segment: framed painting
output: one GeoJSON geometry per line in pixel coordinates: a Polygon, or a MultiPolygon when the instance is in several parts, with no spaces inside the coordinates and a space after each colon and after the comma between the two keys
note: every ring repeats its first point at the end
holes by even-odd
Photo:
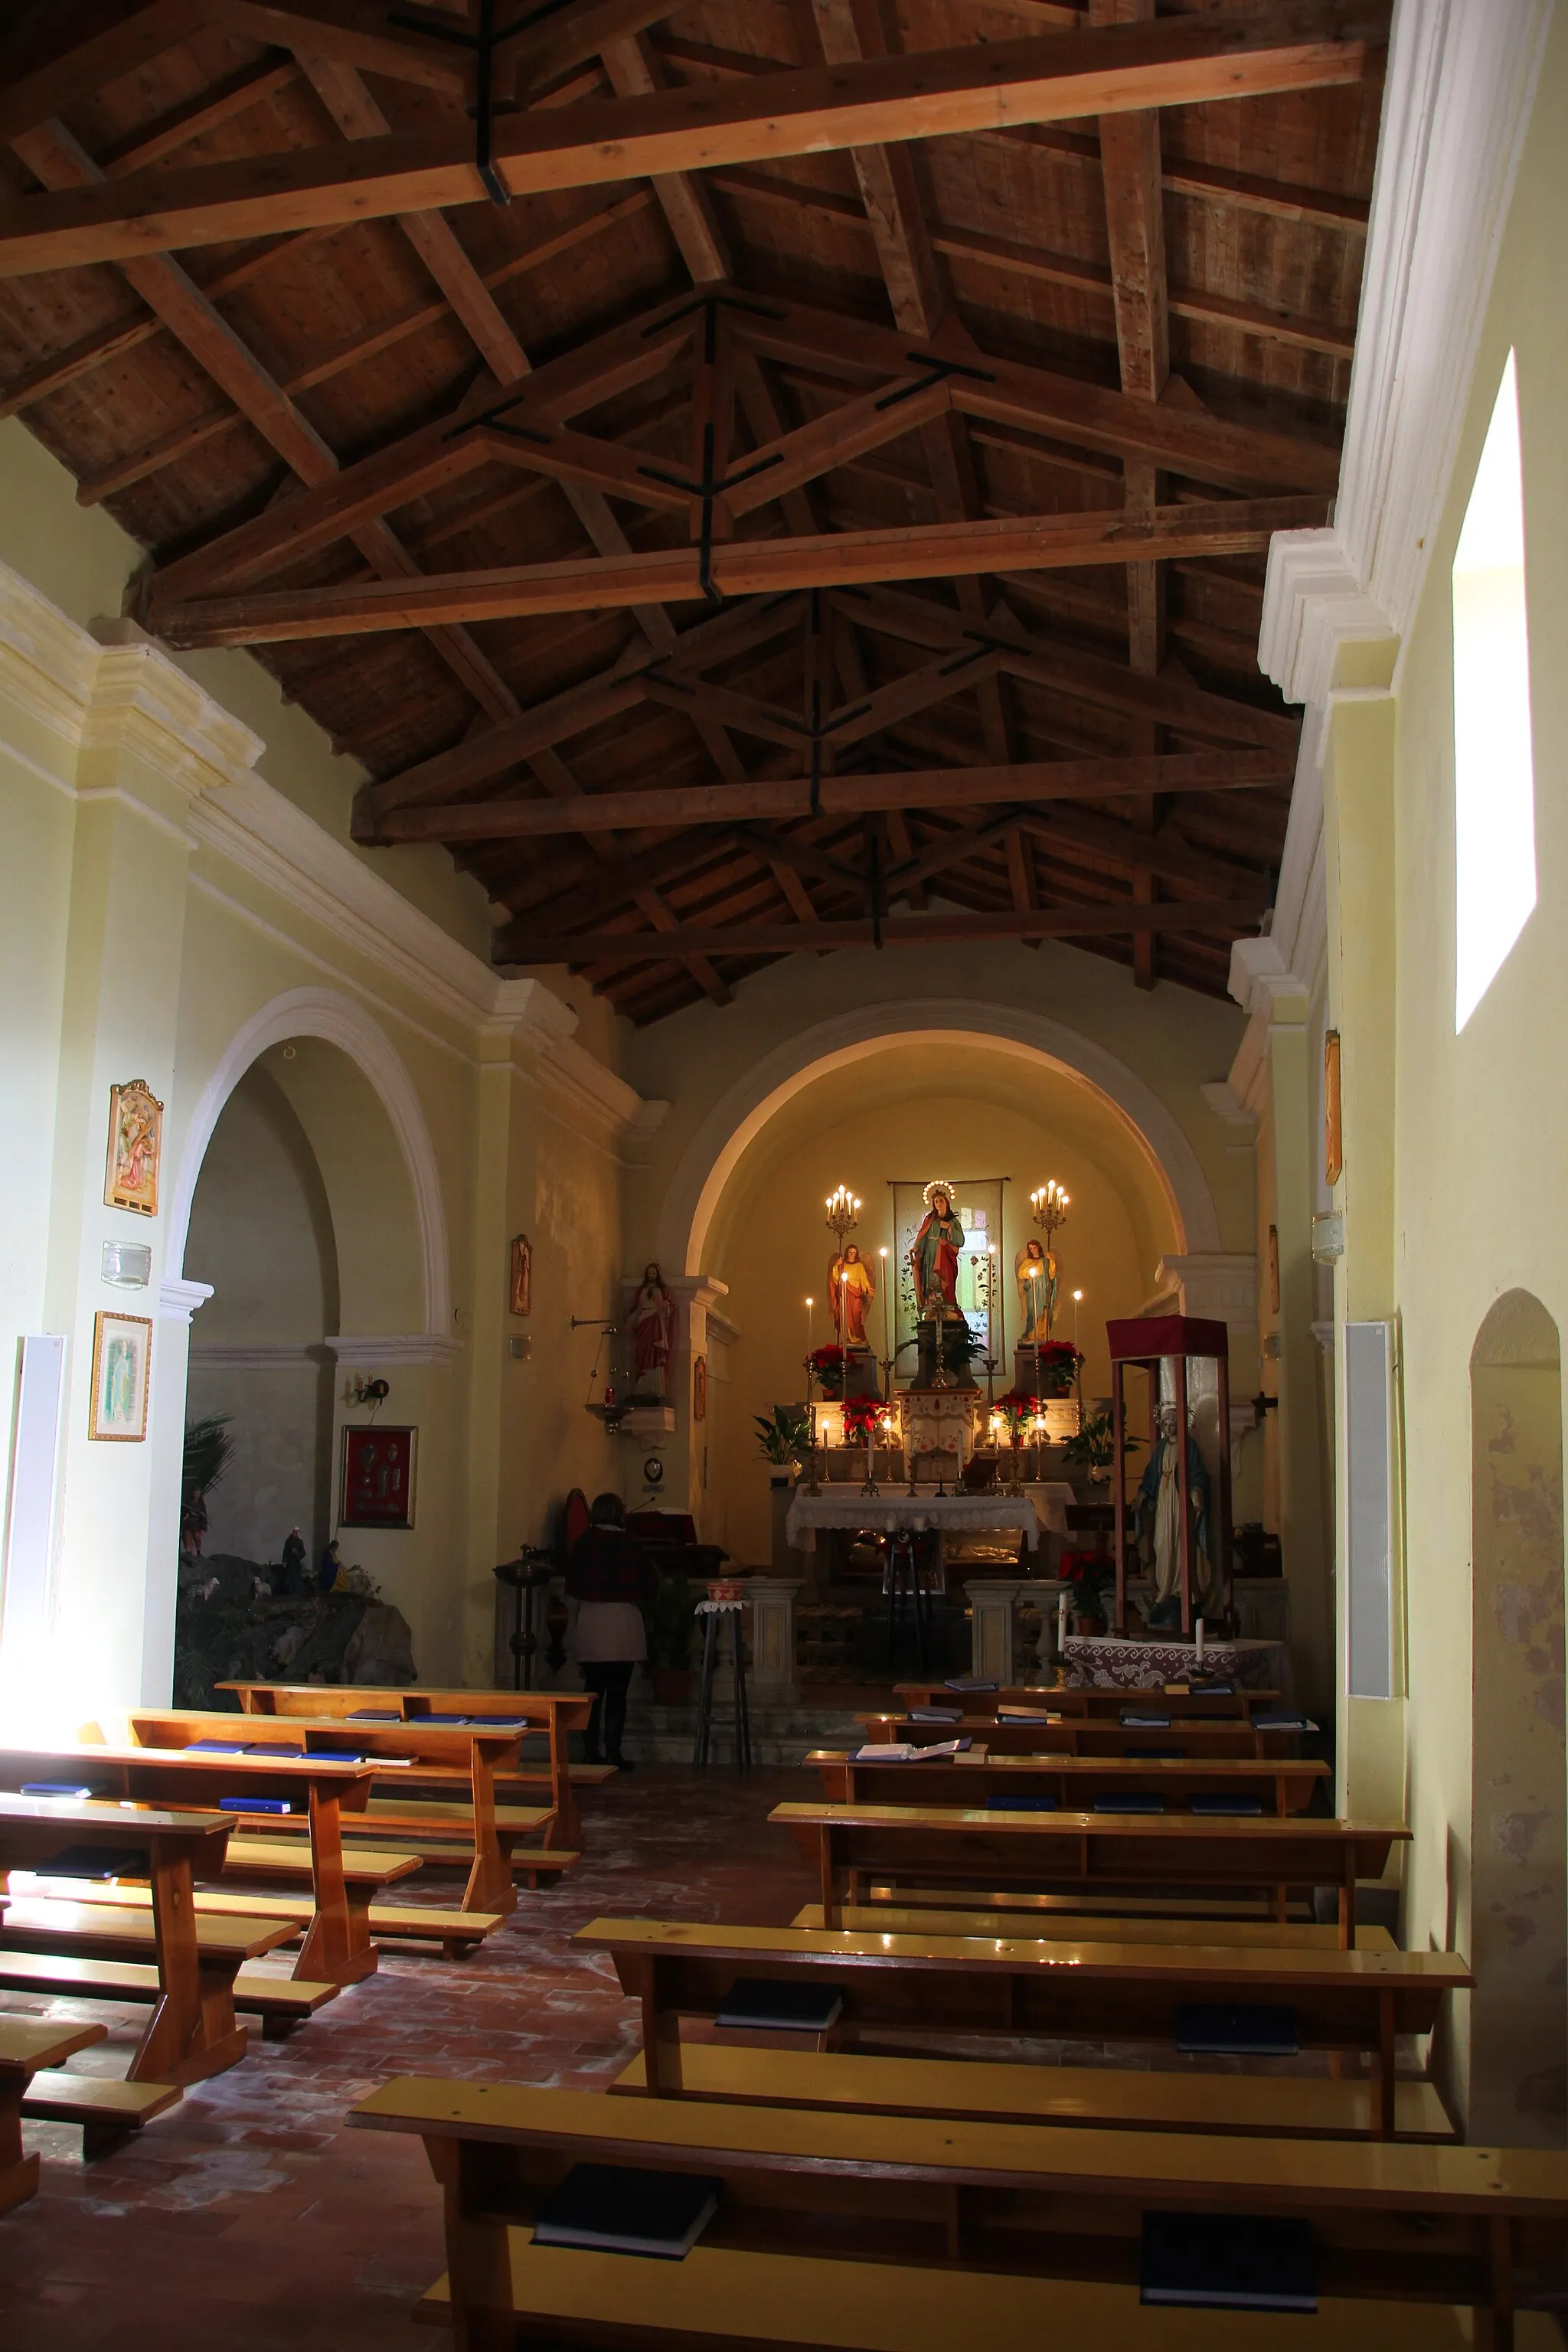
{"type": "Polygon", "coordinates": [[[342,1490],[339,1526],[411,1530],[415,1525],[416,1429],[372,1423],[345,1425],[342,1433],[342,1490]]]}
{"type": "Polygon", "coordinates": [[[1325,1034],[1324,1065],[1325,1181],[1331,1186],[1339,1181],[1342,1171],[1342,1144],[1340,1032],[1330,1029],[1325,1034]]]}
{"type": "Polygon", "coordinates": [[[111,1087],[104,1198],[106,1204],[150,1216],[157,1213],[163,1112],[163,1107],[152,1094],[144,1079],[111,1087]]]}
{"type": "Polygon", "coordinates": [[[512,1240],[510,1256],[510,1312],[520,1317],[530,1316],[531,1308],[531,1244],[526,1235],[519,1234],[512,1240]]]}
{"type": "Polygon", "coordinates": [[[102,1310],[95,1315],[89,1436],[96,1441],[141,1442],[146,1438],[153,1319],[102,1310]]]}
{"type": "Polygon", "coordinates": [[[692,1360],[692,1418],[694,1423],[701,1423],[706,1419],[708,1387],[708,1361],[705,1354],[699,1354],[692,1360]]]}

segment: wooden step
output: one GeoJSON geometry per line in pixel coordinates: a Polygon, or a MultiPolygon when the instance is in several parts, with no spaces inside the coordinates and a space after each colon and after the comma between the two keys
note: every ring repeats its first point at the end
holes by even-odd
{"type": "Polygon", "coordinates": [[[42,2019],[0,2014],[0,2070],[10,2074],[36,2075],[38,2070],[58,2066],[77,2052],[106,2038],[107,2029],[98,2024],[77,2024],[53,2019],[42,2019]]]}
{"type": "MultiPolygon", "coordinates": [[[[940,1909],[878,1904],[840,1906],[840,1927],[846,1930],[1069,1941],[1100,1940],[1181,1945],[1219,1945],[1278,1948],[1331,1949],[1338,1946],[1337,1926],[1262,1920],[1189,1919],[1117,1915],[1099,1921],[1093,1916],[1050,1914],[1021,1917],[1016,1911],[940,1909]]],[[[1398,1948],[1388,1929],[1357,1925],[1356,1949],[1391,1951],[1398,1948]]],[[[818,1903],[804,1906],[791,1922],[793,1927],[821,1929],[824,1907],[818,1903]]]]}
{"type": "Polygon", "coordinates": [[[25,2118],[79,2126],[83,2130],[83,2160],[91,2161],[121,2146],[127,2137],[180,2102],[184,2093],[176,2086],[79,2074],[58,2069],[36,2074],[23,2099],[22,2112],[25,2118]]]}
{"type": "MultiPolygon", "coordinates": [[[[710,2343],[728,2348],[735,2342],[736,2314],[745,2314],[744,2340],[756,2352],[957,2352],[982,2345],[987,2352],[1041,2352],[1042,2345],[1098,2345],[1123,2352],[1470,2352],[1476,2342],[1472,2313],[1450,2305],[1323,2298],[1315,2315],[1236,2314],[1140,2307],[1137,2286],[998,2275],[952,2269],[748,2252],[699,2243],[681,2262],[636,2261],[617,2254],[533,2246],[531,2231],[516,2225],[508,2230],[512,2308],[526,2318],[518,2339],[602,2343],[692,2352],[710,2343]]],[[[1515,2352],[1563,2352],[1555,2322],[1544,2313],[1523,2312],[1515,2316],[1515,2352]]],[[[450,2295],[445,2276],[416,2305],[413,2316],[434,2326],[451,2326],[450,2295]]]]}
{"type": "MultiPolygon", "coordinates": [[[[281,1839],[237,1835],[229,1841],[225,1862],[225,1876],[272,1875],[311,1880],[312,1869],[310,1853],[289,1850],[281,1839]]],[[[416,1873],[421,1867],[420,1857],[411,1853],[356,1844],[343,1851],[343,1873],[346,1883],[356,1889],[393,1884],[416,1873]]]]}
{"type": "MultiPolygon", "coordinates": [[[[1036,2065],[773,2049],[682,2040],[682,2096],[713,2102],[998,2122],[1281,2137],[1346,2138],[1373,2137],[1373,2085],[1366,2081],[1036,2065]]],[[[1395,2132],[1404,2139],[1453,2142],[1458,2135],[1432,2083],[1403,2081],[1395,2087],[1395,2132]]],[[[611,2085],[616,2095],[646,2095],[646,2068],[640,2051],[611,2085]]]]}
{"type": "MultiPolygon", "coordinates": [[[[69,1998],[96,1999],[130,2003],[155,2001],[162,1996],[157,1966],[144,1962],[89,1958],[57,1952],[0,1949],[0,1989],[69,1998]]],[[[277,2038],[337,1996],[340,1987],[331,1983],[299,1980],[242,1967],[234,1979],[235,2009],[262,2017],[265,2039],[277,2038]]]]}

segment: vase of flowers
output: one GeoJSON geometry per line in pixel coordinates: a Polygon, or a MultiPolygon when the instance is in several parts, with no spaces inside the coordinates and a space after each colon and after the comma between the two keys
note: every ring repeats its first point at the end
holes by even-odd
{"type": "Polygon", "coordinates": [[[881,1400],[875,1396],[855,1396],[845,1400],[842,1417],[845,1445],[862,1447],[873,1440],[883,1412],[881,1400]]]}
{"type": "Polygon", "coordinates": [[[811,1373],[820,1386],[824,1399],[837,1402],[844,1396],[846,1377],[847,1350],[836,1343],[829,1343],[815,1350],[809,1360],[811,1373]]]}
{"type": "Polygon", "coordinates": [[[1065,1398],[1072,1394],[1082,1358],[1080,1351],[1068,1340],[1050,1340],[1041,1344],[1038,1352],[1038,1382],[1042,1397],[1058,1399],[1065,1398]]]}

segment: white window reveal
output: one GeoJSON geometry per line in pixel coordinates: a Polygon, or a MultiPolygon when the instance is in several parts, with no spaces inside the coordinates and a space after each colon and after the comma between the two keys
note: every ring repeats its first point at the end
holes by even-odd
{"type": "Polygon", "coordinates": [[[1510,352],[1501,380],[1458,542],[1452,572],[1457,883],[1456,1033],[1462,1031],[1510,952],[1537,902],[1534,804],[1521,474],[1515,359],[1510,352]]]}

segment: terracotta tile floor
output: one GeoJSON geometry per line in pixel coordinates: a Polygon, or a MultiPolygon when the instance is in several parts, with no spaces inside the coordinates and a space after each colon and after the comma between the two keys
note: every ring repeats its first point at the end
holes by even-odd
{"type": "MultiPolygon", "coordinates": [[[[181,2105],[117,2153],[84,2168],[75,2130],[28,2125],[25,2139],[45,2156],[39,2197],[0,2222],[0,2347],[10,2352],[436,2352],[447,2338],[409,2320],[410,2305],[443,2270],[437,2192],[416,2142],[346,2128],[345,2108],[387,2075],[416,2071],[603,2088],[638,2046],[635,2007],[622,1999],[609,1961],[570,1948],[571,1931],[597,1914],[626,1913],[784,1924],[816,1893],[813,1875],[765,1815],[780,1798],[815,1792],[804,1773],[693,1776],[679,1768],[649,1768],[592,1793],[584,1806],[584,1860],[553,1891],[521,1894],[507,1927],[465,1963],[395,1955],[281,2044],[254,2043],[245,2063],[186,2094],[181,2105]]],[[[72,2063],[122,2074],[145,2012],[0,1995],[5,2010],[114,2022],[110,2041],[72,2063]]],[[[424,1888],[431,1901],[457,1899],[445,1873],[424,1888]]]]}

